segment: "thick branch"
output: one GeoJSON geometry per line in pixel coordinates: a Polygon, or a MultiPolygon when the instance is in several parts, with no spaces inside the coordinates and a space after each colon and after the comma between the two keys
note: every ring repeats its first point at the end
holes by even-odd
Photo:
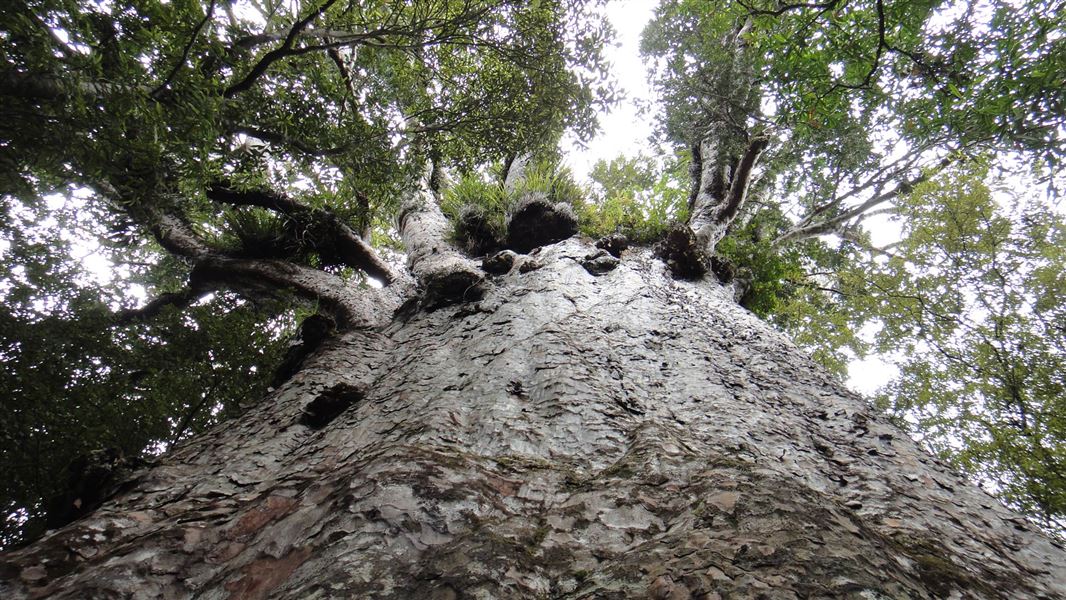
{"type": "Polygon", "coordinates": [[[199,259],[212,254],[215,250],[208,245],[193,229],[185,219],[171,212],[153,208],[145,209],[143,218],[138,220],[146,221],[150,231],[161,246],[168,251],[176,255],[192,259],[199,259]]]}
{"type": "Polygon", "coordinates": [[[820,3],[803,3],[789,4],[787,3],[779,4],[777,8],[773,10],[759,9],[744,2],[737,2],[743,7],[748,10],[750,15],[757,15],[780,16],[791,11],[810,9],[827,10],[835,9],[841,0],[829,0],[828,2],[820,3]]]}
{"type": "Polygon", "coordinates": [[[256,206],[281,213],[297,221],[310,235],[309,245],[318,250],[324,249],[347,265],[361,270],[387,284],[397,280],[397,275],[356,232],[331,212],[309,207],[285,195],[266,190],[236,190],[221,184],[216,184],[207,190],[207,196],[212,200],[240,206],[256,206]]]}
{"type": "Polygon", "coordinates": [[[735,164],[726,153],[719,151],[717,140],[709,139],[702,142],[700,151],[702,164],[699,174],[699,190],[690,215],[689,224],[702,250],[709,255],[713,254],[714,247],[723,236],[745,201],[755,163],[768,144],[768,139],[759,136],[750,142],[735,164]]]}
{"type": "Polygon", "coordinates": [[[716,217],[718,222],[727,225],[736,217],[745,200],[754,166],[758,158],[767,147],[769,140],[763,137],[757,137],[750,142],[739,162],[732,177],[729,188],[729,192],[725,202],[718,211],[716,217]]]}
{"type": "Polygon", "coordinates": [[[377,325],[382,315],[391,314],[394,297],[372,289],[358,290],[339,277],[320,270],[280,260],[243,259],[226,257],[199,243],[187,239],[191,231],[184,231],[188,226],[181,219],[164,212],[152,229],[160,243],[167,251],[195,260],[187,289],[181,292],[164,294],[141,309],[126,311],[118,316],[118,323],[123,324],[155,316],[167,306],[185,307],[209,292],[220,289],[231,289],[252,299],[281,290],[288,290],[303,298],[320,304],[344,327],[360,327],[377,325]]]}
{"type": "Polygon", "coordinates": [[[237,190],[224,183],[217,183],[206,189],[206,196],[212,201],[241,206],[254,206],[264,208],[290,216],[297,216],[303,213],[310,213],[312,209],[292,199],[285,195],[266,190],[237,190]]]}
{"type": "Polygon", "coordinates": [[[504,180],[504,189],[509,193],[514,192],[519,183],[524,179],[527,170],[532,159],[532,154],[528,152],[524,152],[515,155],[508,163],[504,180]]]}
{"type": "MultiPolygon", "coordinates": [[[[144,314],[129,313],[129,320],[158,313],[166,305],[185,306],[209,291],[226,288],[236,291],[252,299],[281,290],[289,290],[301,297],[318,303],[333,314],[339,325],[346,327],[376,326],[381,316],[391,314],[397,295],[372,289],[358,290],[338,276],[316,269],[281,260],[246,259],[229,257],[200,238],[186,221],[175,213],[160,209],[142,208],[137,218],[145,222],[162,247],[172,253],[192,260],[194,265],[189,278],[189,290],[159,298],[143,309],[144,314]]],[[[313,211],[284,196],[277,196],[233,193],[232,198],[250,200],[245,204],[253,204],[280,211],[297,210],[313,211]]],[[[363,244],[349,229],[351,245],[349,252],[358,252],[357,244],[363,244]]],[[[376,276],[393,275],[385,265],[376,276]]]]}
{"type": "Polygon", "coordinates": [[[460,300],[478,291],[478,286],[484,276],[474,262],[462,256],[446,239],[450,232],[450,223],[440,209],[432,193],[428,191],[428,173],[414,189],[400,210],[398,221],[399,230],[407,251],[409,269],[425,290],[431,302],[460,300]]]}
{"type": "Polygon", "coordinates": [[[13,71],[0,74],[0,96],[5,96],[21,98],[29,100],[40,100],[57,101],[66,100],[73,92],[92,98],[98,98],[119,90],[128,89],[116,84],[87,81],[75,77],[63,78],[49,74],[29,73],[13,71]]]}
{"type": "Polygon", "coordinates": [[[381,318],[391,316],[392,303],[385,299],[391,297],[371,288],[357,289],[338,276],[317,269],[279,260],[241,259],[212,256],[199,260],[189,278],[192,288],[231,289],[251,298],[255,298],[281,290],[290,290],[298,296],[317,303],[332,315],[341,328],[376,326],[380,324],[381,318]]]}
{"type": "Polygon", "coordinates": [[[689,167],[690,187],[688,202],[688,207],[690,214],[695,210],[696,204],[701,188],[703,161],[702,157],[701,144],[695,143],[690,146],[691,160],[689,167]]]}
{"type": "Polygon", "coordinates": [[[207,294],[211,290],[203,289],[195,290],[190,287],[177,292],[171,292],[165,293],[154,299],[141,308],[125,310],[116,314],[115,321],[117,325],[126,325],[138,321],[147,321],[158,315],[168,306],[173,306],[179,309],[184,309],[207,294]]]}

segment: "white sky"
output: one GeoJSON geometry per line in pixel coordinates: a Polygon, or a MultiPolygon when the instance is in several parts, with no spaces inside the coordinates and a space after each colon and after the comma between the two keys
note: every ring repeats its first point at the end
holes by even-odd
{"type": "Polygon", "coordinates": [[[615,46],[607,51],[620,87],[627,97],[609,113],[600,117],[601,132],[583,150],[569,141],[568,163],[578,179],[584,179],[595,162],[601,158],[609,160],[621,154],[632,156],[643,150],[647,152],[649,144],[648,139],[652,132],[652,123],[638,115],[637,102],[653,100],[653,93],[647,79],[646,69],[639,53],[640,37],[643,29],[652,16],[658,0],[619,0],[608,6],[608,17],[616,32],[615,46]]]}

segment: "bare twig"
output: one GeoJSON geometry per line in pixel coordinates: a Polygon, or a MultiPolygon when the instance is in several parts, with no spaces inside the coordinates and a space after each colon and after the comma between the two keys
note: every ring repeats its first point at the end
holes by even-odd
{"type": "Polygon", "coordinates": [[[313,11],[306,17],[296,22],[289,31],[281,46],[267,53],[251,70],[243,79],[227,88],[223,94],[226,99],[231,98],[242,92],[251,88],[259,77],[267,71],[273,63],[293,53],[293,47],[299,35],[311,23],[338,1],[336,0],[327,0],[320,7],[313,11]]]}

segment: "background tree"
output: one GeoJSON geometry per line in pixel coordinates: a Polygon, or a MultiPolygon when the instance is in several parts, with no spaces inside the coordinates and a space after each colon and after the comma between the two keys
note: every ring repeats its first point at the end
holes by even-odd
{"type": "Polygon", "coordinates": [[[878,350],[902,355],[901,374],[879,399],[933,450],[979,480],[984,480],[1010,503],[1032,515],[1050,531],[1063,532],[1066,446],[1062,420],[1064,413],[1063,361],[1066,357],[1062,327],[1064,222],[1041,202],[1013,192],[1010,210],[996,203],[986,183],[987,167],[971,164],[921,184],[903,207],[904,236],[893,249],[893,257],[866,275],[851,292],[868,304],[869,317],[885,324],[878,338],[878,350]]]}

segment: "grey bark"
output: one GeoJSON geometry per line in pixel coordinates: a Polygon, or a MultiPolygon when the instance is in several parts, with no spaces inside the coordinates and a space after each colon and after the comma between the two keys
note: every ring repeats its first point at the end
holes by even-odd
{"type": "Polygon", "coordinates": [[[447,239],[451,230],[451,224],[442,212],[429,186],[429,176],[414,187],[401,209],[398,219],[399,230],[408,256],[408,266],[412,274],[425,291],[426,297],[433,302],[461,299],[478,290],[484,275],[475,263],[461,254],[447,239]]]}
{"type": "Polygon", "coordinates": [[[857,396],[843,388],[780,335],[733,303],[724,289],[709,281],[679,282],[648,251],[628,250],[613,270],[595,271],[583,265],[595,249],[581,240],[552,245],[491,280],[482,300],[406,315],[380,327],[352,330],[326,343],[298,374],[235,421],[180,445],[98,511],[0,560],[0,598],[130,598],[1051,598],[1066,597],[1066,552],[1026,522],[931,458],[857,396]]]}
{"type": "MultiPolygon", "coordinates": [[[[386,281],[395,283],[385,290],[359,289],[347,284],[343,278],[325,271],[282,260],[245,259],[232,257],[205,242],[182,217],[174,213],[149,207],[140,216],[161,246],[175,255],[190,259],[192,266],[187,289],[152,301],[145,308],[121,314],[118,321],[150,316],[167,304],[184,305],[212,290],[229,289],[253,299],[284,291],[293,293],[298,297],[321,304],[322,308],[331,313],[340,327],[366,327],[378,324],[391,314],[386,308],[393,305],[397,298],[405,293],[405,282],[395,284],[398,277],[376,255],[370,247],[358,240],[364,253],[359,255],[365,270],[369,273],[389,277],[386,281]]],[[[351,232],[342,224],[336,222],[334,233],[351,232]]]]}
{"type": "Polygon", "coordinates": [[[368,287],[361,289],[349,285],[340,277],[324,271],[280,260],[240,259],[221,257],[210,257],[198,261],[190,276],[190,286],[194,289],[230,289],[253,299],[285,289],[294,293],[298,296],[321,304],[321,308],[331,313],[341,328],[373,326],[388,318],[391,302],[395,297],[394,290],[389,288],[382,290],[368,287]]]}
{"type": "Polygon", "coordinates": [[[509,193],[514,192],[518,185],[525,177],[526,172],[532,159],[532,153],[525,152],[517,155],[512,158],[507,166],[504,182],[504,189],[509,193]]]}

